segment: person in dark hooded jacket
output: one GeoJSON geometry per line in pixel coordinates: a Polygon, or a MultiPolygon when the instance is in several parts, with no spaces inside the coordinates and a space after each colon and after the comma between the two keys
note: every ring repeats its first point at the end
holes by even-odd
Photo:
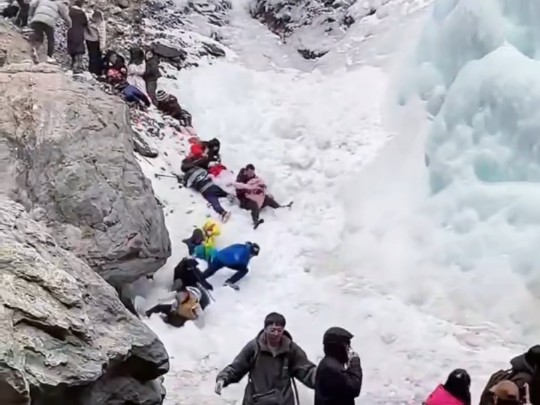
{"type": "Polygon", "coordinates": [[[353,335],[345,329],[338,327],[332,327],[326,331],[323,337],[323,343],[325,356],[320,362],[317,368],[315,386],[315,405],[354,405],[356,399],[360,394],[362,385],[363,375],[360,359],[358,355],[352,351],[350,346],[353,335]]]}
{"type": "Polygon", "coordinates": [[[205,240],[205,236],[203,231],[199,228],[195,228],[192,233],[191,237],[186,239],[182,240],[183,244],[184,242],[188,248],[188,251],[189,255],[193,255],[196,247],[200,245],[202,245],[205,240]]]}
{"type": "Polygon", "coordinates": [[[181,107],[179,103],[177,98],[173,95],[166,92],[162,90],[158,90],[155,94],[157,108],[164,114],[168,115],[175,119],[179,121],[180,125],[185,127],[192,128],[192,117],[190,113],[186,110],[181,107]]]}
{"type": "Polygon", "coordinates": [[[145,72],[143,76],[146,84],[146,90],[148,95],[152,101],[154,105],[158,106],[157,105],[156,93],[158,80],[161,76],[159,65],[159,57],[154,54],[152,50],[147,50],[145,54],[146,64],[145,72]]]}
{"type": "Polygon", "coordinates": [[[294,405],[299,402],[294,382],[295,378],[310,389],[314,387],[316,366],[308,359],[304,351],[293,341],[291,336],[285,329],[286,321],[282,314],[271,313],[265,317],[264,328],[254,339],[247,343],[231,364],[226,367],[217,375],[215,391],[220,396],[224,387],[239,382],[247,375],[249,376],[242,405],[274,404],[285,405],[294,405]]]}
{"type": "Polygon", "coordinates": [[[83,0],[75,0],[74,5],[69,10],[69,14],[72,24],[67,33],[67,51],[71,58],[71,70],[75,73],[83,73],[83,57],[86,51],[85,38],[85,32],[88,25],[88,20],[86,14],[82,8],[83,4],[83,0]]]}
{"type": "Polygon", "coordinates": [[[482,393],[480,400],[480,405],[494,405],[494,398],[492,388],[497,384],[502,381],[508,380],[516,384],[519,388],[521,397],[525,397],[525,385],[529,386],[530,403],[533,405],[540,405],[540,345],[535,345],[525,353],[510,360],[511,368],[507,370],[500,370],[492,375],[482,393]]]}
{"type": "Polygon", "coordinates": [[[210,302],[208,295],[204,289],[208,290],[212,290],[213,286],[206,281],[202,275],[201,271],[198,267],[198,263],[195,259],[188,257],[182,259],[174,269],[173,284],[173,289],[177,291],[184,290],[188,287],[195,287],[201,290],[201,295],[200,304],[203,311],[210,302]]]}

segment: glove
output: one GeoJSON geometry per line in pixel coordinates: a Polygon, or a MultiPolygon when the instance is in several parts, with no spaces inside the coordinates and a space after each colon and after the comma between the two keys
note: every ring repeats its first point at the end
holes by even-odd
{"type": "Polygon", "coordinates": [[[223,380],[218,380],[215,386],[215,393],[220,396],[225,383],[223,380]]]}
{"type": "Polygon", "coordinates": [[[349,349],[348,355],[348,359],[350,363],[354,358],[358,358],[359,360],[359,356],[358,353],[357,353],[351,349],[349,349]]]}

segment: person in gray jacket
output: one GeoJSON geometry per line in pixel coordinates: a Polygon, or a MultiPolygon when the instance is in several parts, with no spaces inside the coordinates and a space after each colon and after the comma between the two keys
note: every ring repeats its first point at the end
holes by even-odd
{"type": "Polygon", "coordinates": [[[54,63],[55,61],[53,57],[55,45],[54,34],[54,29],[56,21],[60,17],[65,21],[69,28],[71,28],[71,20],[69,16],[69,10],[67,6],[59,0],[31,0],[29,11],[30,25],[33,31],[30,40],[32,44],[32,58],[35,63],[39,63],[38,50],[46,35],[47,41],[47,63],[54,63]]]}
{"type": "Polygon", "coordinates": [[[304,351],[293,341],[291,336],[285,329],[286,320],[280,313],[271,313],[265,317],[264,330],[260,332],[256,338],[247,343],[231,364],[217,375],[215,391],[220,396],[223,388],[231,384],[240,382],[247,373],[248,383],[245,390],[243,405],[290,405],[299,404],[298,394],[294,380],[295,378],[313,390],[315,383],[316,366],[307,357],[304,351]]]}

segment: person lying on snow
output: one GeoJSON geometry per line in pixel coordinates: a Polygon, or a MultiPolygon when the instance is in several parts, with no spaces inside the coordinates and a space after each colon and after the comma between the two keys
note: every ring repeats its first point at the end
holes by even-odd
{"type": "Polygon", "coordinates": [[[178,291],[191,287],[197,288],[201,291],[200,304],[203,310],[207,307],[210,302],[209,297],[205,290],[212,290],[213,287],[203,278],[202,273],[198,267],[198,261],[192,258],[187,257],[182,259],[174,269],[173,282],[173,290],[178,291]]]}
{"type": "Polygon", "coordinates": [[[540,405],[540,345],[535,345],[525,353],[510,360],[511,368],[507,370],[499,370],[492,375],[485,387],[480,399],[480,405],[491,405],[495,404],[492,389],[497,384],[502,381],[509,380],[516,384],[520,391],[520,397],[525,398],[530,395],[530,403],[533,405],[540,405]],[[529,393],[525,392],[530,389],[529,393]]]}
{"type": "Polygon", "coordinates": [[[180,327],[184,325],[186,321],[199,319],[202,315],[202,308],[200,304],[200,292],[197,288],[187,287],[178,292],[173,303],[171,304],[159,304],[146,311],[146,316],[149,317],[153,314],[157,313],[164,314],[163,320],[169,324],[176,327],[180,327]]]}
{"type": "Polygon", "coordinates": [[[282,314],[274,313],[269,313],[264,320],[264,329],[252,340],[247,343],[231,364],[226,367],[217,375],[215,393],[221,395],[222,389],[228,385],[240,382],[245,376],[249,376],[242,405],[276,404],[283,405],[292,405],[299,404],[298,392],[294,381],[295,377],[308,388],[314,389],[316,366],[307,357],[306,353],[293,340],[290,334],[285,329],[286,321],[282,314]]]}
{"type": "Polygon", "coordinates": [[[460,369],[456,369],[450,373],[444,385],[439,385],[429,396],[423,404],[424,405],[471,405],[471,398],[470,389],[471,379],[467,371],[460,369]]]}
{"type": "Polygon", "coordinates": [[[206,170],[214,176],[218,176],[221,169],[222,171],[225,167],[221,165],[220,146],[220,141],[215,138],[208,141],[200,141],[197,139],[191,141],[190,153],[184,160],[184,162],[197,166],[206,170]]]}
{"type": "Polygon", "coordinates": [[[235,273],[225,281],[224,286],[228,286],[238,291],[239,289],[237,284],[249,271],[248,266],[251,259],[259,254],[260,248],[258,244],[250,242],[246,242],[245,244],[233,244],[217,252],[210,262],[207,269],[202,274],[205,280],[213,276],[216,272],[224,267],[226,267],[235,271],[235,273]]]}
{"type": "Polygon", "coordinates": [[[251,212],[254,229],[256,228],[265,221],[259,218],[261,210],[266,207],[270,207],[274,209],[286,207],[290,207],[292,202],[284,206],[276,202],[272,195],[266,193],[267,188],[263,180],[256,175],[254,165],[248,164],[246,167],[241,169],[234,184],[236,191],[237,198],[239,199],[240,207],[251,212]]]}
{"type": "Polygon", "coordinates": [[[213,182],[206,170],[196,166],[195,163],[188,164],[182,163],[182,171],[184,171],[183,183],[185,187],[191,188],[200,193],[203,197],[221,217],[224,223],[229,219],[231,214],[222,207],[219,200],[221,198],[235,198],[213,182]]]}
{"type": "Polygon", "coordinates": [[[354,336],[348,331],[339,327],[332,327],[327,330],[323,337],[324,357],[320,362],[317,368],[315,382],[315,400],[314,405],[355,405],[355,400],[360,394],[363,378],[363,373],[359,356],[351,348],[351,340],[354,336]]]}
{"type": "Polygon", "coordinates": [[[196,137],[197,135],[195,129],[193,128],[192,117],[189,112],[181,107],[177,99],[174,95],[167,93],[163,90],[158,90],[156,93],[156,106],[163,114],[168,115],[177,120],[181,127],[186,129],[186,132],[183,132],[184,135],[196,137]]]}

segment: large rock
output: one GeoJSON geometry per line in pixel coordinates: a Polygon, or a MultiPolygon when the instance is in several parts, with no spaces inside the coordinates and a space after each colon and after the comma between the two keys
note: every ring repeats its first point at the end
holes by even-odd
{"type": "Polygon", "coordinates": [[[0,197],[0,405],[59,404],[82,405],[158,404],[162,403],[162,391],[155,379],[167,372],[169,367],[168,356],[161,342],[144,324],[126,310],[117,297],[115,290],[81,260],[60,247],[43,226],[32,219],[22,206],[4,197],[0,197]]]}
{"type": "Polygon", "coordinates": [[[133,154],[132,132],[128,122],[127,108],[119,98],[110,96],[86,84],[75,82],[51,66],[45,65],[32,66],[10,64],[0,70],[0,150],[12,174],[1,186],[38,219],[45,222],[60,245],[88,263],[111,284],[118,286],[154,272],[164,264],[171,252],[169,236],[164,221],[162,209],[155,197],[149,180],[145,178],[133,154]]]}

